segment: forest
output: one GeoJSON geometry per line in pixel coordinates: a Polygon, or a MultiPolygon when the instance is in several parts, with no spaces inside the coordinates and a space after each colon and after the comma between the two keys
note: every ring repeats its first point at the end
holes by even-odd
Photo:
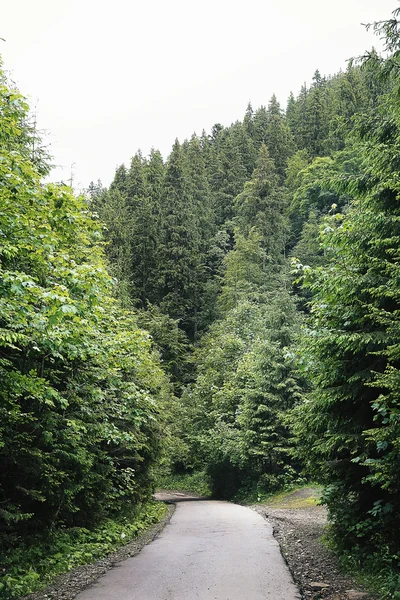
{"type": "Polygon", "coordinates": [[[146,157],[138,150],[128,165],[120,165],[109,188],[97,181],[81,196],[65,185],[43,183],[52,165],[33,123],[27,103],[2,68],[0,84],[0,542],[0,598],[18,598],[34,589],[50,560],[58,573],[108,549],[99,542],[98,531],[106,532],[110,542],[122,536],[134,518],[140,527],[160,517],[160,509],[150,499],[157,481],[191,478],[217,498],[247,498],[312,481],[324,486],[322,499],[329,512],[331,546],[360,566],[385,576],[385,598],[400,598],[400,565],[398,535],[400,528],[400,84],[399,8],[390,20],[372,25],[385,42],[384,57],[372,50],[335,75],[324,76],[316,69],[311,83],[290,96],[284,108],[273,95],[265,107],[253,108],[250,102],[242,118],[229,126],[215,124],[212,130],[175,143],[166,161],[156,148],[146,157]],[[84,537],[87,549],[72,557],[69,548],[84,537]]]}

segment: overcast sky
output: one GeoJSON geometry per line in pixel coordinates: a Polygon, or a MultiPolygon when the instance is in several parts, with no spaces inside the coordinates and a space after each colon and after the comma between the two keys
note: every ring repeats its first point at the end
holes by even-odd
{"type": "Polygon", "coordinates": [[[163,0],[11,0],[2,4],[0,30],[0,50],[6,67],[21,90],[37,108],[39,126],[47,130],[56,167],[52,176],[54,180],[68,180],[74,162],[74,187],[86,187],[90,181],[100,179],[106,186],[111,182],[116,166],[129,160],[139,147],[146,155],[154,145],[167,157],[175,137],[183,139],[218,122],[227,125],[243,116],[249,100],[254,108],[267,103],[274,92],[284,107],[291,89],[296,94],[304,81],[309,83],[316,68],[323,74],[330,74],[346,68],[346,59],[361,54],[373,45],[379,47],[379,40],[360,24],[388,18],[398,5],[398,0],[163,0]]]}

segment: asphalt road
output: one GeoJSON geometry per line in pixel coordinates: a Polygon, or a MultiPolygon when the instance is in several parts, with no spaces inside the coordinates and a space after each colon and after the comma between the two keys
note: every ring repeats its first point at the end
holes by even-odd
{"type": "Polygon", "coordinates": [[[77,600],[262,600],[298,600],[300,596],[280,552],[278,544],[272,535],[272,527],[258,514],[249,508],[225,502],[185,499],[181,496],[178,500],[176,510],[170,522],[156,539],[142,550],[140,554],[117,565],[103,576],[93,585],[77,596],[77,600]]]}

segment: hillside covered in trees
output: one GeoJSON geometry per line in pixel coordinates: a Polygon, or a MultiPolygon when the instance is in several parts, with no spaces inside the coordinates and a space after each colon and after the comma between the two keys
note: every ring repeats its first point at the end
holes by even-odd
{"type": "MultiPolygon", "coordinates": [[[[400,594],[398,533],[400,529],[400,181],[399,36],[396,10],[393,19],[374,26],[387,39],[385,59],[372,51],[337,75],[326,77],[316,71],[310,84],[291,96],[282,108],[274,95],[266,105],[255,109],[249,104],[242,119],[175,143],[166,161],[156,148],[146,157],[139,150],[128,165],[120,165],[109,188],[91,183],[86,195],[77,198],[69,187],[41,183],[49,164],[30,122],[25,101],[2,74],[0,92],[0,249],[1,255],[0,400],[0,548],[14,560],[67,531],[94,530],[106,522],[130,518],[149,503],[155,476],[195,474],[210,485],[214,497],[230,499],[253,491],[266,493],[310,480],[322,483],[336,548],[362,565],[371,563],[390,576],[385,598],[400,594]]],[[[27,587],[15,592],[19,571],[0,582],[0,596],[13,599],[30,589],[29,575],[24,575],[27,587]]]]}

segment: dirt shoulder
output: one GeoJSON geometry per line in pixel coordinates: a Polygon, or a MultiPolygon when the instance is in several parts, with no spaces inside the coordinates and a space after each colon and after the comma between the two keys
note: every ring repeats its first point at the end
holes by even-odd
{"type": "Polygon", "coordinates": [[[315,488],[304,488],[289,494],[282,494],[266,505],[253,505],[252,508],[261,514],[271,522],[273,526],[274,535],[280,544],[282,553],[305,600],[370,600],[374,598],[340,571],[337,558],[322,543],[320,539],[324,532],[327,521],[326,510],[322,507],[317,505],[319,489],[315,488]]]}

